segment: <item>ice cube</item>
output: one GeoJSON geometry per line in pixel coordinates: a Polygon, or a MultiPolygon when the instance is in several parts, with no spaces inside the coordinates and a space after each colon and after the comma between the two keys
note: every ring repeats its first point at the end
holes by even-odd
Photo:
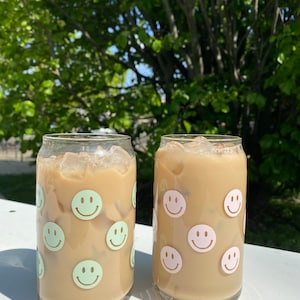
{"type": "Polygon", "coordinates": [[[59,168],[60,171],[62,175],[63,176],[70,179],[74,179],[79,180],[84,178],[89,164],[91,164],[91,160],[89,155],[88,154],[83,152],[78,154],[79,153],[66,152],[63,157],[60,163],[59,168]]]}
{"type": "Polygon", "coordinates": [[[232,143],[220,143],[216,144],[213,144],[213,152],[216,154],[237,154],[240,148],[240,146],[239,145],[235,145],[232,143]]]}
{"type": "Polygon", "coordinates": [[[108,204],[107,202],[107,204],[103,211],[104,214],[109,221],[115,222],[121,219],[122,217],[119,209],[116,205],[115,203],[111,204],[108,204]]]}
{"type": "Polygon", "coordinates": [[[199,136],[195,138],[194,137],[193,141],[184,144],[184,148],[186,152],[195,153],[209,153],[213,150],[213,146],[209,141],[209,140],[202,136],[199,136]]]}
{"type": "Polygon", "coordinates": [[[168,142],[165,146],[165,149],[171,150],[175,150],[182,151],[184,150],[184,146],[180,143],[175,141],[170,141],[172,142],[168,142]]]}
{"type": "Polygon", "coordinates": [[[156,153],[156,159],[159,163],[163,165],[171,172],[175,175],[179,175],[182,171],[184,166],[183,161],[184,151],[183,145],[177,142],[173,141],[168,143],[156,153]]]}
{"type": "Polygon", "coordinates": [[[71,249],[75,249],[84,243],[86,244],[87,240],[88,234],[90,231],[90,222],[83,222],[77,218],[74,217],[72,213],[60,213],[55,220],[56,223],[60,225],[63,229],[66,237],[68,238],[68,242],[67,244],[73,248],[71,249]]]}
{"type": "Polygon", "coordinates": [[[116,146],[114,145],[106,153],[101,160],[101,164],[106,168],[114,168],[116,169],[122,174],[126,173],[132,161],[132,158],[128,152],[121,147],[120,146],[116,146]]]}
{"type": "Polygon", "coordinates": [[[101,157],[105,155],[106,152],[103,147],[99,146],[96,148],[96,150],[94,154],[98,157],[101,157]]]}

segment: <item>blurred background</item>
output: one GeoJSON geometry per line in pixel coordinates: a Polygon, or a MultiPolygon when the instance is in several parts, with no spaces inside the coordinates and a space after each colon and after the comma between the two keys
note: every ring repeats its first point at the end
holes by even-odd
{"type": "Polygon", "coordinates": [[[2,197],[30,203],[35,203],[35,183],[34,162],[43,134],[51,132],[71,132],[112,131],[131,135],[138,162],[137,222],[151,225],[152,215],[152,189],[154,153],[158,147],[161,135],[169,133],[215,133],[239,135],[243,140],[243,145],[248,158],[247,232],[246,242],[296,251],[300,251],[300,11],[298,1],[252,1],[151,0],[67,1],[1,0],[0,5],[0,137],[1,141],[0,190],[2,197]]]}

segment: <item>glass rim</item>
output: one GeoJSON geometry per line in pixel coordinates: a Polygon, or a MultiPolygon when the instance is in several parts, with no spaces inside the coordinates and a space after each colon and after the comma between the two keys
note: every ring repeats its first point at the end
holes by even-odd
{"type": "Polygon", "coordinates": [[[97,142],[102,141],[100,142],[107,141],[130,141],[131,139],[132,138],[128,135],[115,133],[48,133],[43,135],[43,141],[52,141],[73,142],[97,142]]]}
{"type": "Polygon", "coordinates": [[[197,137],[203,137],[214,143],[222,142],[222,143],[226,142],[237,143],[241,142],[242,138],[238,136],[233,135],[221,134],[209,134],[195,133],[187,134],[181,133],[177,133],[173,134],[169,134],[163,135],[162,136],[161,138],[167,141],[188,142],[192,142],[197,137]]]}

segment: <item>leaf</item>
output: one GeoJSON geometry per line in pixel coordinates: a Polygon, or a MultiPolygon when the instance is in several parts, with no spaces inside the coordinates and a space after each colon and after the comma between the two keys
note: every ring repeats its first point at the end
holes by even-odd
{"type": "Polygon", "coordinates": [[[42,87],[47,88],[51,88],[55,85],[54,84],[52,80],[44,80],[42,83],[42,87]]]}
{"type": "Polygon", "coordinates": [[[116,43],[117,47],[123,50],[126,48],[128,41],[129,31],[122,31],[117,35],[116,39],[116,43]]]}
{"type": "Polygon", "coordinates": [[[295,86],[293,80],[289,79],[291,80],[287,80],[279,84],[279,86],[282,92],[283,92],[287,95],[291,95],[292,91],[293,91],[295,86]]]}
{"type": "Polygon", "coordinates": [[[24,118],[29,117],[34,117],[35,115],[35,104],[31,101],[28,100],[20,102],[14,104],[13,106],[16,113],[20,115],[24,118]]]}
{"type": "Polygon", "coordinates": [[[191,123],[185,120],[184,119],[183,124],[187,133],[190,133],[192,128],[192,127],[191,123]]]}
{"type": "Polygon", "coordinates": [[[264,108],[266,101],[265,97],[259,94],[255,93],[248,93],[246,97],[246,101],[250,104],[253,105],[253,104],[257,106],[260,109],[264,108]]]}
{"type": "Polygon", "coordinates": [[[149,45],[150,39],[150,38],[147,34],[145,30],[143,28],[139,28],[138,31],[138,38],[141,43],[145,45],[149,45]]]}
{"type": "Polygon", "coordinates": [[[155,39],[152,44],[152,48],[154,52],[159,53],[162,49],[163,44],[162,41],[161,41],[157,39],[155,39]]]}
{"type": "Polygon", "coordinates": [[[283,64],[285,60],[285,56],[284,53],[280,53],[277,58],[277,61],[281,64],[283,64]]]}

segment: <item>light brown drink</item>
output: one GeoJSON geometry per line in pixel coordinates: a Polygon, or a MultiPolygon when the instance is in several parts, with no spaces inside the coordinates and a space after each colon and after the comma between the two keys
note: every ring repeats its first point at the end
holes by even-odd
{"type": "Polygon", "coordinates": [[[135,216],[136,159],[119,146],[113,146],[109,149],[96,148],[95,153],[85,152],[76,153],[68,152],[51,156],[40,153],[37,163],[37,268],[39,297],[43,300],[121,299],[128,293],[133,283],[134,256],[133,239],[135,216]]]}
{"type": "Polygon", "coordinates": [[[161,293],[173,299],[188,300],[199,300],[236,299],[240,293],[242,285],[242,267],[245,226],[246,180],[246,157],[241,147],[239,138],[224,136],[197,137],[190,135],[174,135],[162,137],[161,148],[156,152],[155,163],[153,223],[154,230],[153,277],[154,283],[161,293]]]}

